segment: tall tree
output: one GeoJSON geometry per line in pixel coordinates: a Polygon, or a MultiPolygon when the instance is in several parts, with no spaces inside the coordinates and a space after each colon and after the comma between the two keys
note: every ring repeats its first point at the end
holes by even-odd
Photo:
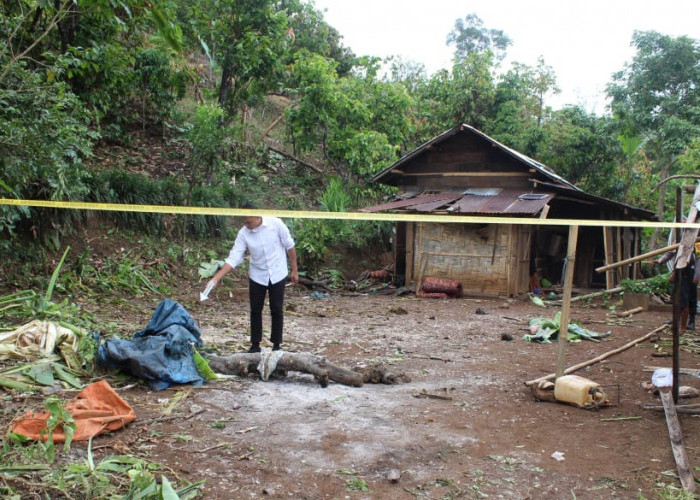
{"type": "Polygon", "coordinates": [[[614,173],[619,157],[619,144],[609,130],[611,118],[599,117],[588,113],[580,107],[568,107],[553,113],[551,119],[544,127],[545,136],[540,145],[538,159],[556,170],[557,173],[584,190],[597,195],[609,197],[618,197],[614,190],[614,173]]]}
{"type": "Polygon", "coordinates": [[[494,108],[494,117],[487,125],[487,132],[509,145],[531,156],[537,157],[541,143],[546,135],[540,130],[552,114],[552,109],[545,104],[545,98],[551,94],[555,94],[559,92],[556,82],[556,77],[551,67],[547,66],[541,56],[538,60],[538,67],[533,67],[517,62],[513,63],[511,69],[500,77],[495,89],[494,108]]]}
{"type": "Polygon", "coordinates": [[[443,70],[436,72],[417,92],[419,103],[419,116],[429,124],[425,131],[434,135],[452,127],[459,123],[465,123],[483,129],[492,115],[495,92],[495,86],[492,74],[492,53],[471,53],[465,59],[455,60],[451,71],[443,70]]]}
{"type": "Polygon", "coordinates": [[[274,0],[205,0],[205,11],[213,14],[202,18],[206,24],[198,26],[198,33],[211,49],[211,54],[221,69],[221,76],[218,95],[218,103],[225,110],[227,121],[232,120],[245,107],[279,86],[279,76],[286,51],[293,38],[288,28],[288,19],[285,11],[278,11],[274,0]]]}
{"type": "Polygon", "coordinates": [[[335,70],[337,63],[319,55],[303,51],[298,53],[293,69],[295,88],[295,104],[287,113],[288,130],[296,147],[303,152],[317,147],[327,160],[345,180],[363,181],[396,158],[397,151],[411,129],[408,110],[413,103],[401,83],[378,81],[379,61],[373,58],[361,59],[350,75],[342,78],[338,76],[335,70]]]}
{"type": "Polygon", "coordinates": [[[336,29],[326,23],[322,12],[316,9],[313,4],[300,0],[279,0],[276,8],[285,12],[288,18],[289,30],[293,37],[293,44],[289,62],[291,62],[293,52],[304,50],[315,53],[337,62],[336,71],[339,77],[348,76],[353,66],[356,57],[351,50],[342,44],[342,37],[336,29]]]}
{"type": "MultiPolygon", "coordinates": [[[[677,160],[692,140],[700,134],[700,42],[685,36],[673,37],[653,31],[639,32],[633,34],[632,44],[637,51],[632,62],[613,76],[613,82],[606,88],[612,100],[611,108],[617,118],[627,123],[632,135],[638,135],[642,138],[646,154],[653,163],[655,172],[661,180],[676,172],[678,167],[677,160]]],[[[660,186],[657,216],[663,218],[666,188],[666,182],[660,186]]]]}
{"type": "Polygon", "coordinates": [[[466,59],[469,55],[474,53],[481,54],[488,52],[492,53],[496,61],[500,61],[505,57],[508,46],[512,44],[511,39],[501,30],[485,28],[482,20],[475,13],[470,13],[463,19],[456,19],[453,30],[447,35],[447,45],[455,45],[454,60],[466,59]]]}

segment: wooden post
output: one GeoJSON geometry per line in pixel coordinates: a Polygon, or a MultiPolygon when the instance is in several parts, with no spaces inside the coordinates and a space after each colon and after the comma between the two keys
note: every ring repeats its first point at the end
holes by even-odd
{"type": "MultiPolygon", "coordinates": [[[[622,251],[622,232],[623,228],[615,228],[616,240],[616,261],[620,261],[624,259],[622,251]]],[[[622,280],[622,270],[618,267],[615,274],[618,285],[622,280]]]]}
{"type": "MultiPolygon", "coordinates": [[[[611,269],[607,267],[615,261],[613,251],[612,228],[604,227],[603,230],[604,242],[605,266],[602,267],[606,269],[606,289],[614,288],[617,284],[615,280],[615,276],[611,269]]],[[[595,270],[600,272],[601,267],[595,270]]]]}
{"type": "MultiPolygon", "coordinates": [[[[672,332],[673,336],[672,361],[673,382],[672,387],[673,403],[678,404],[679,395],[680,343],[680,308],[681,286],[684,285],[681,275],[683,270],[677,268],[678,259],[681,249],[679,248],[676,254],[674,270],[672,271],[675,275],[673,299],[672,332]]],[[[682,221],[682,192],[680,187],[676,187],[676,221],[682,221]]],[[[681,239],[681,233],[679,228],[676,228],[675,233],[676,239],[676,243],[680,243],[681,239]]]]}
{"type": "MultiPolygon", "coordinates": [[[[641,232],[640,228],[637,228],[634,234],[635,236],[635,249],[634,251],[635,255],[639,255],[641,252],[641,232]]],[[[641,265],[638,261],[633,264],[633,279],[637,280],[642,278],[641,265]]]]}
{"type": "Polygon", "coordinates": [[[565,354],[568,332],[571,296],[573,285],[573,280],[578,232],[578,226],[573,225],[569,227],[569,235],[567,251],[565,277],[564,282],[560,323],[560,329],[558,339],[558,351],[556,373],[558,377],[564,375],[565,354]]]}
{"type": "Polygon", "coordinates": [[[406,247],[405,256],[406,260],[405,265],[405,285],[408,286],[415,277],[415,251],[417,243],[416,241],[415,226],[415,222],[406,222],[406,233],[405,237],[406,241],[406,247]]]}
{"type": "Polygon", "coordinates": [[[421,291],[422,282],[425,276],[425,271],[427,264],[428,253],[423,250],[422,245],[422,238],[423,228],[422,224],[418,224],[417,238],[416,243],[416,247],[415,251],[417,255],[419,268],[416,276],[415,289],[416,294],[421,291]]]}
{"type": "MultiPolygon", "coordinates": [[[[685,491],[695,494],[696,488],[692,468],[690,467],[688,457],[684,446],[683,439],[672,394],[668,387],[660,387],[659,391],[666,417],[667,425],[673,453],[681,483],[685,491]]],[[[674,376],[674,386],[676,380],[674,376]]]]}

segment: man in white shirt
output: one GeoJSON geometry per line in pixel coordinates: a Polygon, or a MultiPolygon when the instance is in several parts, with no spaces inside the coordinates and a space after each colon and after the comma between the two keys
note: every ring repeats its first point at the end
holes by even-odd
{"type": "MultiPolygon", "coordinates": [[[[287,255],[291,264],[290,280],[294,283],[298,283],[298,273],[295,243],[286,225],[279,218],[271,217],[248,216],[243,218],[243,227],[239,231],[229,255],[221,269],[213,277],[210,282],[215,287],[226,274],[243,262],[246,252],[249,256],[250,338],[251,342],[250,353],[259,352],[262,339],[262,312],[266,295],[268,292],[271,318],[271,340],[274,350],[279,350],[283,336],[284,295],[286,279],[288,275],[287,255]]],[[[243,208],[257,208],[249,204],[243,208]]]]}

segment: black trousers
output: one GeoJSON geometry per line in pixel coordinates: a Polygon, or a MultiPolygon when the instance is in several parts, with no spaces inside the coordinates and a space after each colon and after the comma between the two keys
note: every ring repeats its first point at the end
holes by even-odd
{"type": "Polygon", "coordinates": [[[250,335],[251,343],[258,344],[262,341],[262,313],[266,296],[269,292],[269,303],[271,318],[271,342],[278,345],[282,343],[283,333],[283,317],[284,297],[286,278],[274,284],[262,285],[249,279],[250,322],[250,335]]]}

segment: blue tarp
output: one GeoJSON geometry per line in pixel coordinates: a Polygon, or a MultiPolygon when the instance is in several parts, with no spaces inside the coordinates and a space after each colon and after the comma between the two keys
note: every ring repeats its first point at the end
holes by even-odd
{"type": "Polygon", "coordinates": [[[201,331],[194,320],[182,305],[170,299],[164,299],[157,307],[146,328],[134,334],[132,339],[109,338],[100,343],[97,354],[98,363],[104,366],[122,370],[134,376],[145,379],[153,390],[162,390],[174,384],[184,384],[203,385],[204,379],[196,368],[193,353],[193,346],[202,346],[201,331]]]}

